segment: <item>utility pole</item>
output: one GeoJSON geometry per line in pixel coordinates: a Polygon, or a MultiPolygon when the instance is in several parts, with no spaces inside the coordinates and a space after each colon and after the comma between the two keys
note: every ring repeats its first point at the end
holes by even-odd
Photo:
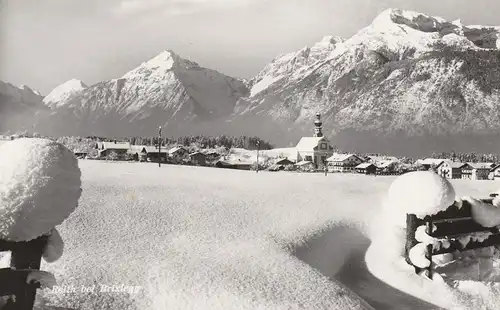
{"type": "Polygon", "coordinates": [[[161,167],[161,134],[162,128],[163,127],[159,126],[159,130],[158,147],[158,166],[161,167]]]}
{"type": "Polygon", "coordinates": [[[257,160],[256,173],[260,172],[259,171],[259,158],[260,142],[258,141],[256,142],[257,148],[257,160]]]}

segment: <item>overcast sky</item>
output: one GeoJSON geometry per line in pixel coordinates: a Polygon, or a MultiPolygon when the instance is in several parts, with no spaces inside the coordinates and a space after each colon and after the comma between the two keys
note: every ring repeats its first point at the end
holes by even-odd
{"type": "Polygon", "coordinates": [[[460,18],[464,24],[500,25],[500,1],[494,0],[227,0],[0,0],[0,80],[18,85],[25,84],[45,94],[64,81],[74,78],[80,79],[90,85],[102,80],[118,77],[165,49],[171,49],[183,57],[193,60],[206,67],[212,68],[229,75],[248,78],[254,75],[268,62],[281,53],[294,51],[318,41],[325,35],[351,36],[361,28],[369,24],[377,14],[387,8],[411,9],[432,15],[437,15],[452,20],[460,18]]]}

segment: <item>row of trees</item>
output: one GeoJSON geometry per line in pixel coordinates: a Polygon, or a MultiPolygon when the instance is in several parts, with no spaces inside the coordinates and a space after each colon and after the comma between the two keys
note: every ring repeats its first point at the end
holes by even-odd
{"type": "Polygon", "coordinates": [[[500,161],[498,155],[494,154],[480,154],[473,152],[469,153],[451,152],[443,152],[439,153],[433,153],[432,158],[448,159],[459,162],[488,162],[497,163],[500,161]]]}
{"type": "MultiPolygon", "coordinates": [[[[222,135],[213,137],[209,136],[199,135],[197,136],[187,136],[175,138],[171,137],[162,137],[161,142],[162,146],[178,145],[179,144],[188,147],[192,147],[200,149],[208,148],[213,149],[222,147],[227,149],[236,148],[242,148],[255,151],[258,147],[262,150],[266,150],[274,148],[272,144],[257,137],[241,136],[230,136],[222,135]]],[[[48,137],[44,137],[55,140],[67,146],[74,151],[82,151],[94,148],[96,141],[113,141],[116,139],[94,136],[87,137],[62,137],[56,138],[48,137]]],[[[119,140],[129,142],[133,145],[158,145],[159,137],[130,137],[119,140]]],[[[11,135],[14,137],[42,137],[40,134],[25,131],[11,135]]]]}
{"type": "MultiPolygon", "coordinates": [[[[195,136],[185,136],[176,138],[170,137],[162,137],[160,142],[162,146],[165,146],[179,144],[187,147],[195,145],[199,148],[211,148],[224,147],[228,149],[233,148],[242,148],[250,150],[256,150],[258,146],[260,149],[265,150],[275,148],[272,144],[257,137],[241,136],[229,136],[223,135],[212,137],[210,136],[199,135],[195,136]]],[[[123,139],[123,140],[127,141],[134,145],[158,145],[159,137],[131,137],[123,139]]],[[[113,139],[93,136],[95,137],[87,137],[95,141],[113,141],[113,139]]]]}

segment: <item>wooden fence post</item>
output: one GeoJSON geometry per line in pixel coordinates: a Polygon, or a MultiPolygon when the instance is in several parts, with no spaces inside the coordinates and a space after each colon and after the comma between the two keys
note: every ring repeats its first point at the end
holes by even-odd
{"type": "Polygon", "coordinates": [[[415,235],[415,234],[417,227],[421,225],[421,220],[417,218],[418,217],[414,214],[407,214],[406,217],[406,234],[405,255],[405,259],[407,263],[413,266],[413,264],[410,259],[409,255],[409,251],[417,244],[420,243],[416,240],[415,235]]]}
{"type": "MultiPolygon", "coordinates": [[[[42,255],[48,240],[48,236],[43,236],[28,242],[3,242],[2,247],[3,250],[10,249],[11,253],[11,261],[10,266],[16,270],[40,270],[42,255]]],[[[6,310],[32,310],[33,308],[36,296],[36,292],[39,285],[24,283],[19,283],[18,287],[13,288],[16,298],[15,302],[10,301],[4,308],[6,310]]]]}
{"type": "MultiPolygon", "coordinates": [[[[429,278],[432,279],[432,258],[433,246],[432,244],[428,244],[426,247],[425,257],[430,261],[429,265],[427,269],[429,278]]],[[[427,222],[426,220],[426,231],[427,235],[432,236],[433,232],[433,223],[431,219],[430,218],[427,222]]]]}

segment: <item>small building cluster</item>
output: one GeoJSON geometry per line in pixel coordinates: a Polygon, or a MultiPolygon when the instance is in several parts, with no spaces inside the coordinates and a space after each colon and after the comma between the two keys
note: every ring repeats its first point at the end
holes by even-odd
{"type": "Polygon", "coordinates": [[[485,180],[491,180],[500,178],[500,165],[493,163],[464,163],[446,159],[425,158],[427,159],[417,161],[417,163],[427,169],[431,169],[435,171],[440,175],[446,178],[451,179],[485,180]]]}
{"type": "MultiPolygon", "coordinates": [[[[192,152],[187,148],[181,145],[176,145],[172,147],[141,145],[133,145],[129,142],[107,141],[98,142],[93,146],[85,145],[85,149],[73,149],[76,157],[80,159],[84,158],[114,160],[127,160],[131,161],[209,166],[241,170],[295,171],[312,172],[317,171],[335,173],[352,173],[368,175],[395,175],[416,170],[433,170],[440,175],[449,179],[484,180],[493,180],[500,179],[500,163],[480,162],[459,162],[455,160],[436,158],[419,159],[415,163],[401,162],[398,158],[390,156],[364,156],[357,154],[335,152],[335,148],[329,140],[323,135],[321,115],[317,113],[314,122],[314,129],[311,137],[302,137],[296,146],[286,151],[289,157],[285,158],[281,152],[278,159],[267,156],[260,161],[257,154],[257,161],[246,155],[240,157],[223,155],[226,151],[217,152],[209,150],[198,150],[192,152]]],[[[0,136],[0,144],[15,139],[15,136],[5,137],[0,136]]]]}
{"type": "Polygon", "coordinates": [[[318,112],[314,125],[314,135],[311,137],[303,137],[296,146],[297,155],[297,159],[294,165],[297,170],[307,171],[326,170],[333,173],[350,173],[373,174],[388,174],[394,166],[398,164],[399,160],[394,157],[378,157],[376,156],[364,158],[354,154],[349,154],[335,153],[334,148],[328,139],[323,136],[321,116],[318,112]]]}
{"type": "Polygon", "coordinates": [[[96,147],[98,154],[97,159],[104,159],[117,160],[127,158],[137,161],[144,162],[156,162],[180,164],[187,164],[203,166],[207,165],[207,162],[217,160],[219,156],[216,152],[196,152],[190,153],[188,149],[183,146],[177,146],[170,148],[154,146],[140,145],[132,145],[128,142],[120,142],[115,141],[111,142],[97,142],[96,147]]]}

